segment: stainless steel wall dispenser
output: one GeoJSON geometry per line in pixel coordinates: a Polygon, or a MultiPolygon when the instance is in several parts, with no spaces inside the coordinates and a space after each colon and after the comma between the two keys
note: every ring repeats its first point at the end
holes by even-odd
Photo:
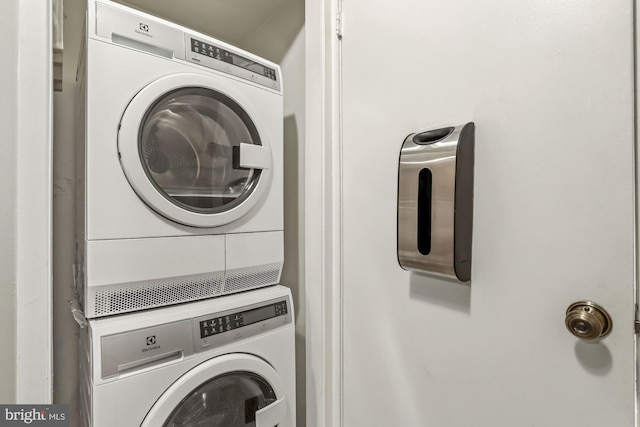
{"type": "Polygon", "coordinates": [[[475,128],[474,122],[463,125],[419,132],[409,135],[403,143],[399,161],[398,185],[397,247],[399,264],[403,269],[415,271],[465,282],[471,281],[471,273],[475,128]]]}

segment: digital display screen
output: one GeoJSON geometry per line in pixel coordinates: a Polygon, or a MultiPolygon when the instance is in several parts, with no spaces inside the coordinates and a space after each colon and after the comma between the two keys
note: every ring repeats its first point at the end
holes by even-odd
{"type": "Polygon", "coordinates": [[[287,304],[285,300],[273,304],[267,305],[253,309],[217,317],[215,317],[199,322],[200,330],[200,338],[206,338],[266,320],[276,317],[288,314],[287,304]]]}
{"type": "Polygon", "coordinates": [[[268,78],[275,81],[277,79],[276,70],[268,67],[249,59],[202,41],[191,38],[191,51],[197,53],[225,62],[230,64],[250,71],[268,78]]]}
{"type": "Polygon", "coordinates": [[[244,324],[246,325],[254,323],[271,318],[276,316],[275,305],[272,305],[259,308],[243,313],[244,324]]]}

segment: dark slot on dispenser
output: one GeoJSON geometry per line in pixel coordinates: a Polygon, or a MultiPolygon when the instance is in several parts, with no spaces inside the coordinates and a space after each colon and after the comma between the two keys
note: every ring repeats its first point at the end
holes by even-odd
{"type": "Polygon", "coordinates": [[[431,217],[432,213],[431,209],[432,203],[432,174],[430,169],[425,168],[420,171],[419,176],[418,201],[418,231],[418,239],[417,243],[419,252],[423,255],[428,255],[431,251],[431,217]]]}

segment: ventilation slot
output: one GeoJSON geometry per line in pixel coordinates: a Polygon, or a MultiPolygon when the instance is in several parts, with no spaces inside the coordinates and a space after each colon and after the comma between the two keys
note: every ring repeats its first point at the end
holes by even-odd
{"type": "Polygon", "coordinates": [[[184,302],[188,302],[221,295],[222,291],[223,277],[219,275],[207,275],[205,276],[175,279],[168,281],[138,282],[133,285],[98,291],[95,296],[95,310],[92,317],[97,317],[122,313],[163,306],[184,302]]]}
{"type": "Polygon", "coordinates": [[[275,284],[279,282],[282,264],[278,263],[257,267],[242,269],[228,271],[225,279],[224,290],[224,294],[228,294],[275,284]]]}
{"type": "Polygon", "coordinates": [[[119,285],[102,288],[97,291],[93,299],[94,303],[94,310],[88,310],[88,317],[100,317],[187,302],[225,295],[276,284],[279,282],[282,267],[282,263],[279,263],[228,271],[225,278],[220,274],[215,275],[193,276],[186,278],[175,278],[171,280],[138,282],[128,285],[119,285]]]}

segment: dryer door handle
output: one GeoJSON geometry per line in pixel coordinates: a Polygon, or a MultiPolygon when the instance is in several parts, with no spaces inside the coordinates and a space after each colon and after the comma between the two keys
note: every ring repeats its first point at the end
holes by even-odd
{"type": "Polygon", "coordinates": [[[286,416],[287,402],[285,397],[283,397],[255,413],[256,427],[274,427],[283,422],[286,416]]]}
{"type": "Polygon", "coordinates": [[[238,165],[240,168],[255,169],[269,169],[271,166],[271,152],[270,148],[264,146],[245,143],[241,143],[239,147],[239,159],[238,165]]]}

